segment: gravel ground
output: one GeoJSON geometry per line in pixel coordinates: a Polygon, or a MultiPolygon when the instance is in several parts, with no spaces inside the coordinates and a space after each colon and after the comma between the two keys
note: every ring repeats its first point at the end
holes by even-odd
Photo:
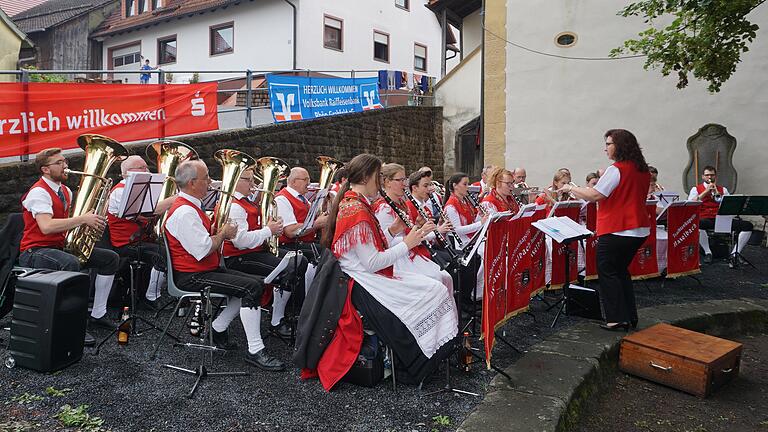
{"type": "Polygon", "coordinates": [[[744,344],[739,376],[707,398],[703,399],[629,375],[621,373],[616,376],[615,384],[590,404],[582,415],[582,423],[575,430],[581,432],[612,432],[621,430],[627,432],[745,432],[768,431],[768,360],[768,334],[730,338],[744,344]]]}
{"type": "MultiPolygon", "coordinates": [[[[114,431],[154,430],[219,431],[254,430],[308,431],[411,431],[454,430],[482,398],[452,393],[424,394],[444,386],[443,374],[434,375],[421,391],[416,387],[399,386],[395,393],[388,380],[371,389],[343,383],[327,394],[316,380],[302,382],[296,369],[280,373],[268,373],[249,366],[243,360],[241,351],[215,357],[215,371],[248,371],[252,375],[245,377],[210,378],[202,384],[193,401],[184,397],[194,379],[161,367],[164,363],[193,367],[199,356],[165,342],[157,361],[148,360],[156,332],[140,337],[133,337],[127,346],[118,346],[116,342],[108,342],[97,357],[89,352],[76,364],[54,374],[42,374],[20,368],[0,370],[0,430],[58,430],[63,428],[54,416],[63,405],[89,404],[88,413],[104,420],[102,427],[114,431]],[[49,386],[58,389],[71,389],[61,396],[46,395],[45,391],[49,386]]],[[[668,282],[662,288],[660,279],[636,284],[639,307],[713,299],[748,297],[768,298],[766,271],[768,267],[768,250],[750,246],[744,253],[758,268],[730,270],[723,262],[705,267],[699,283],[690,277],[668,282]]],[[[544,302],[534,301],[532,305],[533,315],[521,315],[512,319],[504,328],[507,339],[517,348],[523,350],[556,331],[581,320],[576,317],[562,317],[554,329],[549,327],[555,311],[547,312],[544,302]]],[[[495,374],[476,363],[469,374],[452,371],[452,387],[482,394],[495,374]]],[[[496,365],[505,368],[518,359],[521,353],[499,342],[492,357],[496,365]]],[[[278,340],[269,337],[265,342],[269,351],[288,362],[291,350],[278,340]]],[[[237,320],[231,326],[233,338],[245,347],[244,331],[237,320]]],[[[0,321],[0,327],[8,327],[10,320],[6,317],[0,321]]],[[[0,330],[0,338],[7,340],[9,332],[0,330]]],[[[7,357],[4,341],[0,359],[7,357]]],[[[107,332],[97,330],[94,335],[104,337],[107,332]]]]}

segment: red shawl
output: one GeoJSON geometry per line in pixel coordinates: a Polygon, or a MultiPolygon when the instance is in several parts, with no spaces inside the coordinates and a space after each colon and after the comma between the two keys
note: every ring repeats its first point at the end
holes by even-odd
{"type": "Polygon", "coordinates": [[[510,197],[504,198],[493,188],[489,194],[484,197],[483,202],[487,202],[492,204],[498,212],[511,211],[516,214],[519,210],[519,205],[510,197]]]}
{"type": "MultiPolygon", "coordinates": [[[[422,243],[409,251],[409,258],[413,261],[417,255],[423,257],[428,260],[431,260],[431,255],[428,249],[422,243]]],[[[394,217],[399,218],[394,209],[391,208],[384,198],[379,198],[373,203],[372,207],[374,214],[378,211],[380,207],[385,205],[391,209],[389,211],[394,217]]],[[[406,208],[406,206],[400,205],[398,207],[404,214],[408,215],[411,222],[415,223],[414,217],[410,213],[410,207],[406,208]]],[[[405,229],[405,235],[409,235],[411,229],[407,227],[405,229]]]]}
{"type": "Polygon", "coordinates": [[[463,226],[472,224],[475,220],[476,216],[476,209],[470,204],[465,201],[467,200],[459,200],[456,196],[452,194],[444,206],[453,206],[457,211],[460,217],[461,225],[463,226]]]}

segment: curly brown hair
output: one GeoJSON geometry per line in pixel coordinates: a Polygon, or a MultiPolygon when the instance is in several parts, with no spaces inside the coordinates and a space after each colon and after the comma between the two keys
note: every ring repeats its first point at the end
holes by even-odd
{"type": "Polygon", "coordinates": [[[641,172],[649,172],[648,165],[642,153],[641,149],[635,136],[630,131],[622,129],[611,129],[604,134],[604,138],[611,137],[615,146],[614,160],[618,162],[621,161],[631,161],[635,163],[637,169],[641,172]]]}

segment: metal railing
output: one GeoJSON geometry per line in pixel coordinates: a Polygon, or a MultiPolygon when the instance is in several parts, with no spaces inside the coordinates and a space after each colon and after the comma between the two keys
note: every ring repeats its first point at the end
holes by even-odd
{"type": "MultiPolygon", "coordinates": [[[[217,94],[223,94],[235,95],[234,107],[230,102],[225,100],[226,105],[218,105],[218,115],[228,118],[231,113],[244,112],[244,122],[232,127],[224,126],[219,129],[228,129],[237,127],[254,128],[254,113],[260,110],[270,110],[268,89],[265,84],[266,74],[289,74],[323,78],[347,78],[378,77],[379,70],[312,70],[306,69],[286,70],[171,70],[159,68],[150,70],[42,70],[32,69],[10,70],[0,70],[0,75],[14,75],[17,82],[64,82],[127,83],[130,75],[150,75],[149,83],[166,84],[198,82],[218,82],[219,86],[217,94]],[[254,105],[254,97],[263,93],[266,104],[254,105]],[[230,88],[224,88],[228,82],[235,82],[243,79],[243,84],[230,88]],[[239,94],[244,94],[244,105],[239,107],[237,98],[239,94]]],[[[384,108],[407,105],[420,106],[434,106],[434,95],[400,89],[380,89],[380,101],[384,108]]],[[[270,119],[259,124],[272,123],[271,116],[264,114],[261,119],[270,119]]],[[[28,155],[23,155],[21,160],[28,160],[28,155]]]]}

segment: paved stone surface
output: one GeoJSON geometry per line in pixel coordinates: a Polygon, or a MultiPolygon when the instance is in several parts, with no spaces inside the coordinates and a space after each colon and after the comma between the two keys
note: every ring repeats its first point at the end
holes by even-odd
{"type": "Polygon", "coordinates": [[[506,390],[496,390],[488,393],[484,400],[458,429],[458,431],[473,432],[518,431],[543,432],[553,430],[557,425],[560,413],[566,406],[560,399],[546,396],[529,394],[506,390]]]}

